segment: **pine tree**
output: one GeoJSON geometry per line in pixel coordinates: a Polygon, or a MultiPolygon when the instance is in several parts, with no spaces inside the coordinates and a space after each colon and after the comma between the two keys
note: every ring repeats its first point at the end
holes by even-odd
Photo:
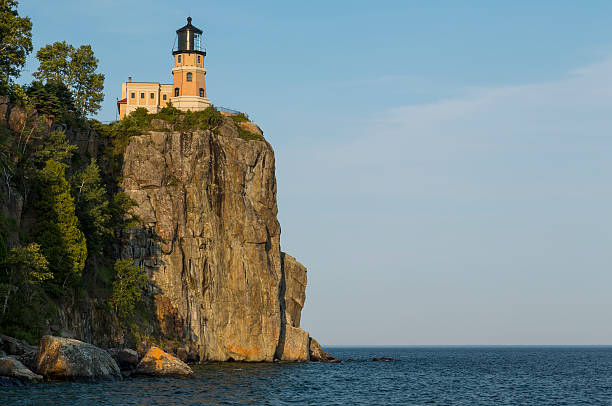
{"type": "Polygon", "coordinates": [[[37,224],[35,232],[36,240],[41,246],[41,250],[49,261],[49,267],[55,276],[55,280],[63,287],[80,279],[87,256],[87,250],[85,237],[79,228],[79,223],[75,211],[74,200],[70,193],[70,187],[65,177],[66,165],[49,158],[39,174],[39,199],[36,205],[37,217],[37,224]]]}

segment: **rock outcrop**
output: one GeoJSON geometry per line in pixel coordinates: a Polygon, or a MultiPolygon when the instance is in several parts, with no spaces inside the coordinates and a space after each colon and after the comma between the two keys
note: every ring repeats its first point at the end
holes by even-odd
{"type": "Polygon", "coordinates": [[[95,346],[74,339],[49,336],[45,336],[40,340],[36,361],[36,371],[48,380],[62,380],[92,381],[121,379],[120,369],[109,353],[95,346]]]}
{"type": "Polygon", "coordinates": [[[193,371],[189,366],[179,359],[165,352],[157,347],[151,347],[143,357],[136,369],[135,373],[139,375],[146,375],[160,377],[189,377],[193,375],[193,371]]]}
{"type": "Polygon", "coordinates": [[[7,356],[0,358],[0,376],[15,378],[27,382],[38,382],[42,381],[43,377],[34,373],[23,365],[20,361],[12,357],[7,356]]]}
{"type": "Polygon", "coordinates": [[[271,361],[275,358],[290,360],[308,360],[308,334],[299,328],[300,313],[305,301],[306,269],[293,258],[280,250],[280,227],[277,217],[275,166],[274,152],[266,141],[240,139],[236,125],[227,117],[224,124],[216,131],[200,130],[181,132],[168,130],[166,126],[156,125],[159,130],[131,138],[123,158],[123,190],[139,204],[133,210],[142,222],[142,228],[129,229],[122,242],[122,257],[134,259],[136,264],[144,266],[150,278],[149,295],[153,297],[157,326],[164,337],[186,344],[197,350],[200,360],[217,360],[271,361]]]}
{"type": "Polygon", "coordinates": [[[341,360],[338,360],[328,353],[324,351],[319,343],[315,339],[311,337],[309,340],[309,356],[311,361],[318,362],[338,362],[341,360]]]}

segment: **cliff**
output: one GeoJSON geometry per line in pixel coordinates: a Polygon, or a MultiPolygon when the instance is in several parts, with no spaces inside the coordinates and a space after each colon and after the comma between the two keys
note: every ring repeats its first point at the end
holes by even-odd
{"type": "MultiPolygon", "coordinates": [[[[40,303],[24,306],[24,295],[13,296],[0,326],[0,333],[12,332],[34,343],[43,334],[63,335],[105,347],[132,346],[144,351],[149,345],[159,345],[186,360],[243,360],[247,361],[304,360],[319,358],[316,341],[300,328],[301,311],[304,305],[307,277],[306,268],[280,249],[280,226],[277,218],[276,187],[274,150],[264,139],[261,130],[244,115],[227,117],[212,109],[199,115],[174,110],[153,116],[144,112],[109,126],[83,121],[74,128],[31,110],[11,104],[7,98],[0,98],[0,128],[6,135],[0,144],[15,160],[1,162],[4,176],[0,184],[0,235],[7,250],[38,240],[33,232],[41,214],[36,209],[36,184],[41,165],[26,167],[30,156],[57,149],[52,133],[58,129],[65,133],[67,143],[75,146],[75,156],[64,161],[72,183],[92,157],[99,161],[102,174],[100,190],[111,200],[123,192],[136,203],[131,210],[138,220],[126,228],[122,221],[112,223],[114,239],[107,239],[101,253],[90,252],[81,280],[71,287],[40,283],[35,292],[40,303]],[[114,313],[111,301],[116,275],[108,272],[117,258],[129,259],[146,270],[147,280],[143,300],[128,319],[114,313]],[[15,152],[25,134],[36,140],[27,145],[29,155],[15,152]]],[[[71,194],[76,195],[82,184],[73,183],[71,194]]],[[[13,283],[0,275],[0,288],[8,283],[13,283]]],[[[99,200],[100,211],[109,209],[99,200]]]]}
{"type": "Polygon", "coordinates": [[[238,126],[227,116],[216,130],[173,131],[166,122],[155,120],[153,130],[131,138],[123,156],[122,188],[138,205],[133,209],[143,227],[128,229],[121,240],[121,256],[145,267],[150,280],[148,292],[154,312],[153,325],[165,338],[187,344],[192,350],[196,349],[200,359],[223,361],[227,360],[270,361],[276,358],[284,360],[308,360],[309,336],[300,327],[300,314],[305,301],[306,269],[291,256],[282,252],[280,246],[280,225],[277,219],[276,187],[274,151],[266,141],[241,139],[238,126]]]}

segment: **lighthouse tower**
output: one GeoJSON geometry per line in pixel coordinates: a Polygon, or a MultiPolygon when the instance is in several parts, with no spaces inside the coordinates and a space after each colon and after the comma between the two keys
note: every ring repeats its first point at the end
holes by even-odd
{"type": "Polygon", "coordinates": [[[184,111],[188,110],[195,111],[203,110],[211,105],[206,95],[204,59],[206,52],[202,50],[202,31],[191,24],[192,19],[188,16],[186,25],[176,31],[178,38],[178,48],[173,52],[174,66],[172,70],[173,78],[173,84],[161,84],[157,82],[142,82],[132,81],[132,77],[128,77],[128,82],[122,83],[122,99],[117,101],[117,106],[120,118],[122,119],[138,108],[145,108],[151,113],[157,113],[170,102],[177,108],[184,111]]]}
{"type": "Polygon", "coordinates": [[[174,107],[182,110],[190,110],[195,111],[202,110],[211,105],[210,102],[206,97],[206,93],[204,59],[206,53],[203,49],[203,42],[202,31],[191,24],[192,19],[188,16],[186,25],[176,31],[178,38],[178,44],[177,49],[173,51],[174,61],[174,66],[172,70],[173,78],[173,84],[172,95],[170,99],[174,107]]]}

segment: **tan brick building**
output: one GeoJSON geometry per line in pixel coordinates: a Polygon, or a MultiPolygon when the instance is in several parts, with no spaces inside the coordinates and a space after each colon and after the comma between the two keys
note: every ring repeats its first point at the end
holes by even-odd
{"type": "Polygon", "coordinates": [[[173,51],[174,65],[172,70],[173,78],[173,84],[162,84],[155,82],[133,82],[131,77],[122,86],[122,99],[117,102],[118,111],[121,119],[139,107],[147,108],[151,113],[156,113],[170,102],[178,109],[196,111],[203,110],[211,104],[206,95],[204,59],[206,52],[202,50],[202,31],[191,24],[192,19],[188,16],[186,25],[176,31],[178,38],[178,45],[177,50],[173,51]]]}

